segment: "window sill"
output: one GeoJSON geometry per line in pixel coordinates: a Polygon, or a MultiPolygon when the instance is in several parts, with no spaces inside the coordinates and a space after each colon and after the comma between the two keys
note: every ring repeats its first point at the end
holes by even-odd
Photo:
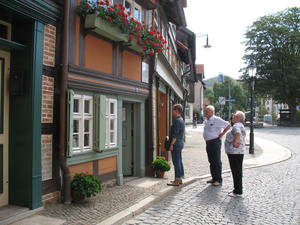
{"type": "Polygon", "coordinates": [[[101,159],[110,157],[118,155],[119,151],[119,148],[117,147],[115,148],[106,149],[101,152],[93,151],[89,151],[77,153],[72,155],[71,157],[67,158],[67,164],[69,165],[73,165],[77,164],[91,161],[101,159]]]}

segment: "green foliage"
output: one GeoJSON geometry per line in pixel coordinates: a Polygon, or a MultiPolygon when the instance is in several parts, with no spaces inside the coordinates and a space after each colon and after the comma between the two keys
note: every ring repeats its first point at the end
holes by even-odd
{"type": "Polygon", "coordinates": [[[74,194],[78,196],[82,196],[87,197],[95,196],[97,193],[101,192],[102,187],[101,186],[101,181],[98,180],[95,176],[91,174],[81,173],[76,173],[71,183],[71,189],[74,194]]]}
{"type": "Polygon", "coordinates": [[[231,78],[226,76],[225,78],[225,82],[224,83],[214,82],[212,90],[209,89],[205,90],[204,96],[209,99],[210,103],[211,104],[215,106],[216,110],[216,112],[219,112],[223,118],[227,118],[228,116],[229,107],[229,103],[227,103],[223,106],[221,106],[218,102],[219,97],[222,96],[228,99],[229,91],[229,84],[230,82],[231,95],[231,99],[235,99],[235,102],[232,102],[232,112],[234,112],[238,110],[245,111],[247,108],[247,103],[248,99],[247,94],[247,90],[244,89],[242,85],[231,78]]]}
{"type": "Polygon", "coordinates": [[[155,159],[152,163],[153,170],[169,171],[171,167],[169,162],[163,158],[159,156],[158,155],[157,159],[155,159]]]}
{"type": "Polygon", "coordinates": [[[297,111],[296,114],[296,120],[299,121],[300,121],[300,111],[297,111]]]}
{"type": "Polygon", "coordinates": [[[258,113],[259,117],[263,117],[264,115],[268,113],[268,112],[263,105],[260,105],[259,108],[258,113]]]}
{"type": "MultiPolygon", "coordinates": [[[[251,60],[255,61],[257,68],[257,72],[255,86],[255,92],[262,96],[270,96],[276,101],[288,104],[292,114],[292,120],[295,120],[296,107],[300,100],[299,98],[300,94],[300,43],[300,7],[293,7],[272,15],[265,16],[260,18],[249,27],[245,35],[246,37],[246,49],[244,57],[245,62],[248,66],[251,60]]],[[[244,69],[244,74],[242,78],[249,81],[249,76],[245,67],[244,69]]]]}

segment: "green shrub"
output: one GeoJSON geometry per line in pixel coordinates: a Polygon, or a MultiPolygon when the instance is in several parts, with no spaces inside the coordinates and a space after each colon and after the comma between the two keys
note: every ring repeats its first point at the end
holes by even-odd
{"type": "Polygon", "coordinates": [[[158,155],[157,159],[156,159],[152,162],[152,166],[155,171],[158,170],[165,171],[169,171],[171,167],[169,162],[163,158],[159,156],[158,155]]]}
{"type": "Polygon", "coordinates": [[[91,174],[81,173],[76,173],[71,183],[71,189],[74,195],[88,197],[94,196],[101,191],[102,187],[101,185],[101,181],[97,179],[98,178],[91,174]]]}

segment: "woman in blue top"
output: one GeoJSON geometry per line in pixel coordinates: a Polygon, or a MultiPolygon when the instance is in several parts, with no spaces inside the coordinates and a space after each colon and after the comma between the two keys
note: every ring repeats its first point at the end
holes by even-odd
{"type": "Polygon", "coordinates": [[[233,124],[231,131],[227,133],[225,143],[225,151],[228,156],[229,161],[234,183],[234,190],[229,195],[229,196],[234,197],[240,197],[242,194],[242,168],[245,149],[245,140],[246,134],[245,129],[243,123],[245,119],[245,115],[242,111],[237,111],[233,116],[232,120],[233,124]]]}

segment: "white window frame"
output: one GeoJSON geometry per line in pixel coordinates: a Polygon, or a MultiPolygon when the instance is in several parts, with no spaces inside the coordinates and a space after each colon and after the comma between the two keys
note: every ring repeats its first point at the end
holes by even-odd
{"type": "MultiPolygon", "coordinates": [[[[75,93],[73,101],[75,102],[75,100],[79,100],[78,106],[79,108],[79,112],[74,112],[74,109],[72,109],[73,117],[73,121],[72,122],[74,128],[74,121],[78,120],[78,147],[73,147],[74,142],[74,138],[73,139],[72,148],[72,152],[75,154],[85,152],[92,151],[93,145],[93,119],[94,121],[93,114],[93,96],[88,95],[84,95],[76,94],[75,93]],[[88,146],[84,146],[84,137],[86,133],[90,134],[89,135],[89,144],[88,146]],[[89,113],[85,113],[84,111],[85,107],[84,104],[86,100],[89,101],[89,113]],[[88,132],[84,132],[84,123],[87,119],[89,122],[89,130],[88,132]]],[[[74,130],[72,130],[72,135],[74,136],[74,130]]]]}
{"type": "Polygon", "coordinates": [[[107,98],[106,101],[106,135],[105,148],[113,148],[117,147],[117,143],[118,133],[117,134],[118,128],[118,122],[117,115],[118,117],[117,108],[117,99],[107,98]],[[112,131],[110,125],[112,120],[113,122],[114,120],[114,128],[112,131]],[[114,104],[114,113],[111,113],[111,104],[114,104]],[[114,140],[112,141],[110,140],[111,134],[112,132],[114,135],[114,140]]]}

